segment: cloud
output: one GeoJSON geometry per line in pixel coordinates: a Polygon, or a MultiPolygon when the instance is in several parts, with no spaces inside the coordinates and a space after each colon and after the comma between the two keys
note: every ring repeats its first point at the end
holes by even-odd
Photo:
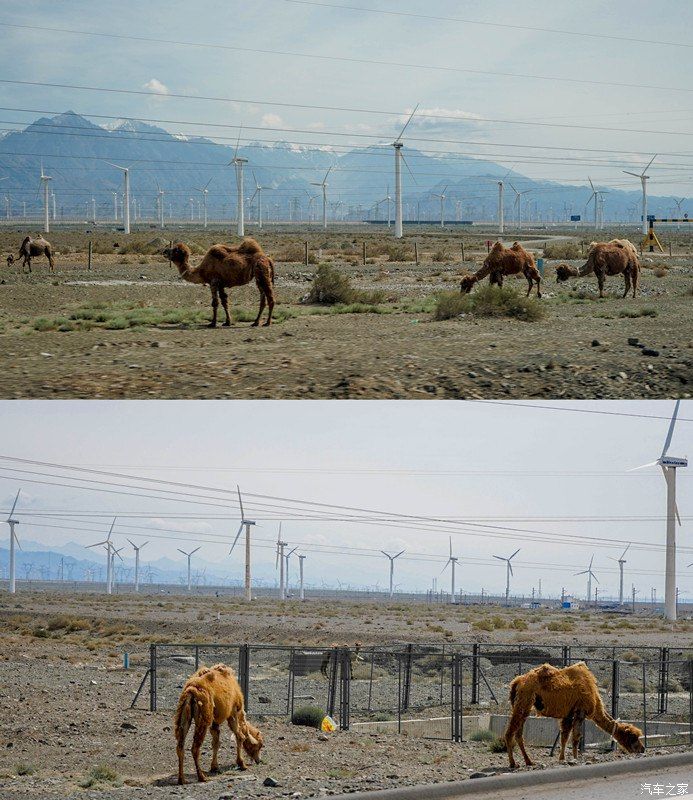
{"type": "MultiPolygon", "coordinates": [[[[419,108],[409,124],[407,131],[417,129],[421,131],[447,131],[454,130],[459,132],[473,130],[479,130],[488,124],[483,121],[479,114],[461,109],[438,107],[419,108]]],[[[393,129],[397,128],[401,129],[408,120],[411,109],[408,114],[400,116],[398,122],[393,125],[393,129]]]]}
{"type": "Polygon", "coordinates": [[[157,79],[153,78],[146,82],[142,87],[151,91],[156,94],[164,95],[168,95],[170,91],[168,87],[157,79]]]}
{"type": "Polygon", "coordinates": [[[273,113],[267,113],[262,116],[261,121],[261,125],[264,127],[276,127],[284,125],[284,121],[281,116],[273,113]]]}

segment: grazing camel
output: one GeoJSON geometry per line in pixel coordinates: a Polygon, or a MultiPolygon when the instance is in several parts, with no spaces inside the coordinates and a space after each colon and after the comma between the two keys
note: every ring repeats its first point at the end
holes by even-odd
{"type": "Polygon", "coordinates": [[[635,299],[639,281],[640,266],[637,252],[632,243],[627,240],[614,239],[608,242],[592,242],[586,263],[579,269],[562,263],[556,267],[556,274],[557,282],[563,282],[572,277],[582,277],[594,273],[597,277],[600,298],[604,296],[605,276],[623,273],[625,285],[623,297],[627,296],[631,289],[632,283],[632,295],[635,299]]]}
{"type": "Polygon", "coordinates": [[[588,718],[612,737],[626,753],[644,753],[644,746],[641,740],[642,731],[633,725],[615,720],[605,710],[595,677],[583,661],[559,670],[547,663],[513,679],[510,686],[510,699],[512,710],[504,736],[511,769],[516,767],[513,751],[516,740],[527,766],[532,765],[523,742],[523,726],[534,706],[539,716],[560,719],[561,746],[559,760],[565,760],[565,750],[568,737],[572,733],[573,758],[577,758],[578,747],[581,736],[581,726],[584,719],[588,718]]]}
{"type": "Polygon", "coordinates": [[[178,767],[178,784],[186,783],[183,768],[185,738],[193,721],[195,728],[191,750],[199,783],[208,780],[201,768],[199,762],[200,751],[208,729],[211,729],[212,751],[211,772],[218,771],[218,755],[221,724],[227,722],[236,739],[236,764],[241,771],[247,768],[242,755],[243,749],[255,763],[260,763],[260,752],[264,744],[261,732],[248,722],[245,714],[243,694],[232,670],[221,663],[210,668],[204,667],[197,670],[185,683],[179,700],[175,717],[174,733],[177,745],[178,767]]]}
{"type": "Polygon", "coordinates": [[[164,249],[163,254],[175,264],[184,280],[192,283],[210,285],[212,296],[213,317],[209,327],[216,328],[219,297],[226,316],[224,326],[230,326],[231,322],[229,313],[227,288],[245,285],[255,280],[261,295],[258,315],[252,325],[258,327],[266,302],[269,310],[266,326],[270,325],[275,302],[274,295],[274,264],[271,258],[265,255],[260,246],[254,239],[246,238],[236,248],[220,244],[212,246],[205,255],[198,266],[192,268],[189,263],[191,251],[183,242],[164,249]]]}
{"type": "Polygon", "coordinates": [[[503,285],[503,277],[523,273],[528,282],[527,296],[529,296],[535,282],[537,289],[537,297],[542,298],[540,289],[541,277],[531,253],[527,252],[517,241],[509,248],[505,248],[500,242],[496,242],[484,261],[482,267],[474,274],[463,278],[461,282],[461,293],[469,293],[473,286],[488,275],[490,284],[503,285]]]}
{"type": "MultiPolygon", "coordinates": [[[[19,249],[19,257],[23,259],[22,264],[22,269],[27,266],[30,273],[32,272],[31,263],[32,258],[44,255],[48,258],[50,272],[54,272],[54,263],[53,252],[51,244],[41,236],[36,239],[26,236],[19,249]]],[[[9,267],[14,263],[15,258],[12,254],[7,257],[7,263],[9,267]]]]}

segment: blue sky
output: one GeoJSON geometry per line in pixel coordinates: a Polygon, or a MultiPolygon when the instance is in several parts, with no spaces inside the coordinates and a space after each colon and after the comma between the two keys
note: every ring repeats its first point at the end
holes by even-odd
{"type": "MultiPolygon", "coordinates": [[[[542,577],[544,592],[560,593],[561,586],[582,595],[585,591],[583,577],[573,577],[595,552],[594,569],[604,593],[616,593],[618,545],[604,547],[572,543],[572,534],[634,542],[627,556],[626,588],[634,581],[645,598],[653,585],[662,594],[663,551],[640,550],[638,544],[664,542],[665,483],[657,467],[633,473],[626,472],[659,456],[668,424],[666,420],[565,412],[469,402],[357,402],[36,401],[0,403],[0,438],[4,455],[134,473],[144,466],[146,476],[233,489],[237,483],[247,492],[416,515],[497,518],[486,523],[566,535],[562,542],[528,541],[517,531],[508,537],[453,535],[453,548],[460,561],[456,584],[465,591],[501,590],[505,584],[503,563],[488,561],[493,554],[508,555],[519,546],[513,589],[529,593],[542,577]]],[[[293,520],[283,516],[283,539],[292,544],[303,542],[309,581],[316,584],[387,585],[387,559],[350,554],[331,556],[311,551],[311,545],[340,543],[353,547],[422,553],[444,558],[448,549],[448,533],[387,528],[371,524],[293,520]]],[[[182,558],[175,548],[191,549],[197,535],[226,534],[223,543],[204,543],[200,555],[236,579],[242,576],[241,553],[228,559],[228,543],[238,527],[236,506],[230,506],[231,521],[164,519],[164,513],[218,513],[218,509],[24,483],[20,510],[97,511],[106,515],[145,510],[151,517],[136,523],[153,529],[176,527],[190,542],[151,539],[146,558],[182,558]]],[[[693,596],[691,524],[691,469],[681,469],[678,478],[680,512],[684,523],[679,530],[679,587],[689,597],[693,596]]],[[[248,512],[257,517],[255,562],[258,573],[274,575],[273,545],[281,512],[269,519],[248,501],[248,512]]],[[[576,408],[670,416],[672,401],[577,401],[564,404],[576,408]]],[[[404,556],[397,565],[396,582],[404,588],[428,589],[444,563],[409,560],[404,556]]],[[[53,543],[98,541],[92,533],[42,528],[19,514],[23,539],[53,543]]],[[[691,455],[693,422],[680,421],[669,453],[679,456],[691,455]]],[[[7,509],[21,482],[1,461],[0,508],[7,509]]],[[[679,417],[693,419],[693,402],[682,401],[679,417]]],[[[119,529],[114,536],[119,545],[136,532],[119,529]]],[[[449,586],[448,575],[439,578],[439,586],[449,586]]]]}
{"type": "MultiPolygon", "coordinates": [[[[689,195],[693,186],[693,96],[689,85],[693,48],[597,39],[561,34],[524,31],[269,0],[242,2],[54,2],[38,0],[4,6],[0,21],[306,53],[316,55],[541,75],[586,80],[677,87],[688,91],[655,90],[468,74],[459,72],[334,61],[98,38],[1,27],[0,72],[7,79],[62,82],[131,89],[153,88],[160,96],[144,97],[0,84],[0,102],[6,107],[185,120],[200,122],[199,133],[211,133],[206,123],[309,130],[309,135],[275,131],[246,133],[247,137],[321,141],[326,144],[390,140],[400,124],[398,118],[361,113],[278,107],[275,102],[338,106],[360,109],[404,111],[419,102],[424,110],[459,118],[451,121],[413,120],[409,137],[458,139],[488,142],[492,148],[438,143],[435,148],[482,152],[511,167],[527,153],[509,145],[551,145],[570,148],[564,155],[585,158],[573,148],[611,148],[628,151],[633,167],[648,162],[647,152],[690,153],[689,157],[662,156],[652,169],[651,193],[689,195]],[[524,126],[477,121],[476,117],[661,131],[657,134],[524,126]],[[169,97],[166,92],[246,99],[249,103],[222,103],[169,97]],[[354,134],[373,134],[375,140],[354,139],[354,134]],[[688,164],[678,171],[665,167],[688,164]]],[[[445,2],[396,4],[369,0],[362,7],[686,43],[693,28],[692,4],[669,1],[658,5],[656,14],[646,2],[535,2],[529,5],[505,2],[445,2]]],[[[534,177],[585,182],[588,171],[600,184],[629,187],[631,179],[613,166],[518,164],[517,169],[534,177]]],[[[36,114],[2,111],[4,120],[27,121],[36,114]]]]}

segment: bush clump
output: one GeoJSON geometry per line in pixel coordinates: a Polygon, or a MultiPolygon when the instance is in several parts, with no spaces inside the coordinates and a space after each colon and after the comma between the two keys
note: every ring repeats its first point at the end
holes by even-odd
{"type": "Polygon", "coordinates": [[[323,263],[319,265],[314,277],[306,302],[314,304],[331,305],[342,304],[347,305],[359,303],[366,304],[377,304],[385,298],[382,292],[368,292],[355,289],[352,285],[349,277],[330,264],[323,263]]]}
{"type": "Polygon", "coordinates": [[[504,739],[499,737],[495,737],[489,744],[488,748],[490,752],[495,753],[502,753],[507,751],[506,743],[504,739]]]}
{"type": "Polygon", "coordinates": [[[109,784],[113,786],[122,786],[122,779],[116,771],[105,765],[98,765],[91,768],[88,774],[78,785],[82,788],[89,788],[103,784],[109,784]]]}
{"type": "Polygon", "coordinates": [[[496,738],[494,734],[491,730],[487,729],[480,729],[473,732],[470,737],[470,741],[491,742],[496,738]]]}
{"type": "Polygon", "coordinates": [[[525,297],[510,287],[502,287],[487,285],[470,294],[462,294],[458,292],[445,292],[438,296],[434,313],[435,319],[442,320],[455,318],[465,314],[471,314],[487,317],[507,317],[519,319],[526,321],[535,321],[541,319],[544,315],[544,309],[539,300],[533,297],[525,297]]]}
{"type": "Polygon", "coordinates": [[[571,241],[564,241],[562,242],[551,242],[546,244],[543,251],[544,257],[550,259],[559,259],[564,260],[578,259],[582,257],[581,249],[578,243],[571,241]]]}
{"type": "Polygon", "coordinates": [[[319,730],[326,715],[322,709],[316,706],[305,706],[294,710],[291,720],[292,724],[301,726],[312,727],[319,730]]]}

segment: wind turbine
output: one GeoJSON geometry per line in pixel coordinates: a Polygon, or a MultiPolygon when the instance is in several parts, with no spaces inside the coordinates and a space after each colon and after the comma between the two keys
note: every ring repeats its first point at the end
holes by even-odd
{"type": "Polygon", "coordinates": [[[515,198],[514,205],[517,209],[517,213],[516,218],[518,228],[522,226],[522,215],[521,208],[522,196],[532,191],[531,189],[520,191],[517,190],[511,182],[510,185],[513,190],[515,194],[515,198]]]}
{"type": "Polygon", "coordinates": [[[111,539],[111,535],[117,518],[115,516],[112,522],[106,539],[97,543],[87,546],[87,548],[102,546],[105,546],[107,553],[107,567],[106,590],[107,595],[112,593],[113,575],[113,563],[112,552],[115,548],[111,539]]]}
{"type": "Polygon", "coordinates": [[[668,456],[668,450],[671,442],[680,403],[677,399],[661,455],[657,460],[644,465],[635,469],[659,465],[663,473],[667,488],[667,517],[666,540],[665,593],[665,618],[669,621],[676,621],[677,617],[676,598],[676,520],[681,525],[676,499],[676,469],[689,466],[687,458],[668,456]]]}
{"type": "Polygon", "coordinates": [[[588,180],[592,189],[592,193],[585,205],[585,210],[590,202],[594,199],[594,222],[595,230],[600,229],[603,225],[603,195],[607,194],[608,190],[596,190],[590,177],[588,175],[588,180]]]}
{"type": "Polygon", "coordinates": [[[300,581],[299,598],[301,601],[305,600],[304,581],[304,563],[306,556],[302,554],[298,554],[299,564],[299,579],[300,581]]]}
{"type": "MultiPolygon", "coordinates": [[[[404,158],[402,152],[403,144],[401,140],[405,130],[408,126],[417,110],[419,104],[417,104],[408,119],[399,135],[392,144],[395,154],[395,238],[403,238],[402,197],[401,162],[404,158]]],[[[389,226],[389,188],[388,186],[388,228],[389,226]]]]}
{"type": "Polygon", "coordinates": [[[619,589],[619,605],[623,605],[623,592],[624,570],[623,566],[626,562],[624,557],[631,545],[629,543],[621,555],[617,560],[612,557],[608,557],[612,560],[616,561],[619,565],[620,576],[619,589]]]}
{"type": "Polygon", "coordinates": [[[504,233],[504,182],[512,170],[512,167],[502,179],[498,181],[498,209],[499,231],[501,235],[504,233]]]}
{"type": "Polygon", "coordinates": [[[381,553],[387,557],[389,561],[389,598],[392,599],[394,592],[394,586],[393,582],[394,576],[394,561],[405,552],[405,549],[394,555],[391,555],[386,552],[381,550],[381,553]]]}
{"type": "Polygon", "coordinates": [[[319,186],[322,187],[322,196],[323,224],[323,228],[327,229],[327,206],[326,189],[328,185],[326,182],[332,167],[330,166],[325,175],[322,182],[311,182],[311,185],[319,186]]]}
{"type": "Polygon", "coordinates": [[[12,594],[16,593],[16,582],[15,545],[21,548],[18,538],[15,531],[15,526],[19,524],[18,520],[14,519],[13,515],[17,504],[21,489],[18,489],[13,505],[7,520],[10,530],[9,561],[9,592],[12,594]]]}
{"type": "Polygon", "coordinates": [[[297,550],[297,547],[294,547],[284,555],[285,563],[285,586],[286,592],[288,595],[289,583],[289,563],[291,555],[297,550]]]}
{"type": "Polygon", "coordinates": [[[656,153],[641,174],[625,170],[622,171],[625,173],[640,178],[642,189],[642,231],[643,235],[647,235],[648,231],[647,206],[647,182],[650,176],[646,175],[647,171],[657,157],[656,153]]]}
{"type": "Polygon", "coordinates": [[[510,581],[510,576],[514,575],[512,567],[511,561],[517,554],[521,548],[518,548],[512,555],[506,558],[496,555],[492,556],[499,560],[506,562],[506,580],[505,603],[506,607],[509,603],[510,581]]]}
{"type": "Polygon", "coordinates": [[[202,194],[203,206],[203,227],[207,228],[208,224],[207,207],[207,203],[208,187],[214,178],[212,177],[203,188],[193,187],[194,189],[202,194]]]}
{"type": "Polygon", "coordinates": [[[234,165],[236,177],[237,199],[237,234],[240,238],[244,236],[244,200],[243,177],[243,166],[249,160],[238,155],[238,151],[242,132],[242,125],[241,125],[233,158],[229,165],[234,165]]]}
{"type": "Polygon", "coordinates": [[[592,569],[592,566],[594,558],[594,553],[590,560],[587,570],[582,571],[574,574],[577,575],[581,575],[585,574],[588,576],[587,581],[587,603],[590,604],[592,597],[592,577],[598,584],[599,582],[597,578],[592,569]]]}
{"type": "Polygon", "coordinates": [[[278,537],[276,545],[276,552],[275,569],[278,567],[280,571],[280,599],[284,600],[286,596],[285,583],[285,577],[284,568],[285,564],[284,559],[284,548],[286,547],[287,543],[281,540],[281,521],[279,525],[278,537]]]}
{"type": "Polygon", "coordinates": [[[202,548],[199,545],[198,547],[189,552],[187,552],[177,547],[179,553],[180,552],[187,557],[187,591],[190,592],[192,584],[191,581],[191,559],[192,555],[202,548]]]}
{"type": "Polygon", "coordinates": [[[251,204],[257,194],[258,200],[258,228],[261,229],[262,227],[262,192],[266,187],[261,186],[258,182],[256,177],[254,171],[252,173],[255,184],[255,191],[250,200],[251,204]]]}
{"type": "Polygon", "coordinates": [[[449,186],[446,185],[441,194],[431,193],[435,197],[439,197],[440,201],[441,227],[444,228],[444,202],[446,198],[445,192],[449,186]]]}
{"type": "Polygon", "coordinates": [[[157,178],[155,180],[157,187],[157,204],[159,216],[159,224],[161,228],[165,228],[164,207],[164,197],[165,191],[161,187],[157,178]]]}
{"type": "Polygon", "coordinates": [[[245,518],[240,489],[237,485],[238,496],[241,514],[241,520],[239,528],[229,553],[231,555],[242,531],[245,527],[245,599],[248,603],[252,601],[251,582],[251,555],[250,528],[256,524],[256,522],[245,518]]]}
{"type": "Polygon", "coordinates": [[[450,550],[449,558],[440,574],[442,574],[450,563],[451,567],[451,604],[454,604],[455,600],[455,568],[458,561],[458,557],[452,555],[452,541],[450,536],[449,544],[450,550]]]}
{"type": "Polygon", "coordinates": [[[120,166],[111,162],[105,162],[123,172],[124,185],[123,190],[123,210],[124,232],[126,234],[130,234],[130,192],[129,171],[132,164],[127,167],[120,166]]]}
{"type": "Polygon", "coordinates": [[[44,204],[44,232],[47,233],[50,231],[49,216],[49,183],[52,179],[52,177],[45,174],[43,168],[43,164],[41,160],[41,169],[40,180],[43,192],[44,204]]]}
{"type": "Polygon", "coordinates": [[[139,574],[140,552],[141,549],[148,544],[148,541],[140,545],[136,545],[128,538],[127,540],[135,550],[135,561],[134,584],[134,591],[137,593],[139,590],[139,574]]]}

